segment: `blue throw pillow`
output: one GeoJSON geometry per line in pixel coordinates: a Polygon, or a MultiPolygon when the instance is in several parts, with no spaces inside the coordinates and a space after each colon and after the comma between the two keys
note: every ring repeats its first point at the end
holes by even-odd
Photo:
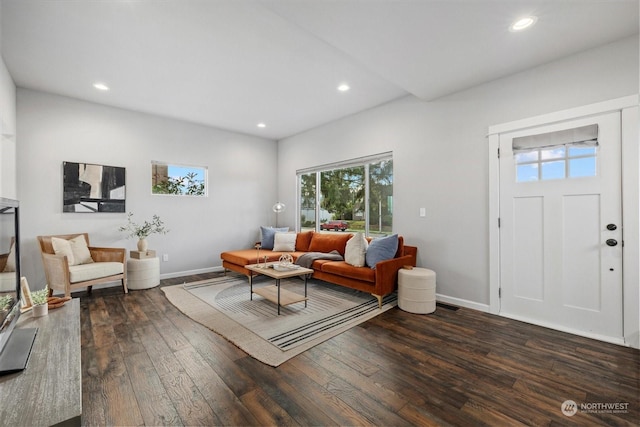
{"type": "Polygon", "coordinates": [[[275,232],[289,232],[289,227],[276,228],[270,227],[266,227],[260,226],[261,234],[261,247],[264,249],[273,249],[274,245],[275,232]]]}
{"type": "Polygon", "coordinates": [[[398,248],[398,235],[396,234],[390,236],[382,237],[374,239],[370,242],[365,255],[366,265],[373,269],[374,269],[378,262],[394,258],[398,248]]]}

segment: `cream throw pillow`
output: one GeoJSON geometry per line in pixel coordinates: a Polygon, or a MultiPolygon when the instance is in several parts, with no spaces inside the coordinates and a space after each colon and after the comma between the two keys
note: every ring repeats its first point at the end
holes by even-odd
{"type": "Polygon", "coordinates": [[[295,246],[297,233],[293,233],[277,232],[274,237],[274,242],[273,251],[280,252],[291,252],[295,251],[295,246]]]}
{"type": "Polygon", "coordinates": [[[73,253],[76,265],[86,264],[95,262],[92,258],[85,239],[83,235],[79,235],[74,238],[69,240],[70,245],[73,253]]]}
{"type": "Polygon", "coordinates": [[[75,265],[75,260],[71,248],[70,244],[68,240],[54,237],[53,236],[51,240],[53,249],[56,255],[63,255],[67,256],[67,260],[69,265],[75,265]]]}
{"type": "Polygon", "coordinates": [[[365,264],[365,257],[368,246],[368,243],[363,233],[359,232],[355,234],[347,241],[345,249],[345,261],[346,263],[356,267],[363,267],[365,264]]]}
{"type": "Polygon", "coordinates": [[[52,238],[52,244],[54,251],[57,255],[66,255],[69,266],[92,263],[94,262],[91,256],[83,235],[79,235],[69,240],[53,237],[52,238]]]}

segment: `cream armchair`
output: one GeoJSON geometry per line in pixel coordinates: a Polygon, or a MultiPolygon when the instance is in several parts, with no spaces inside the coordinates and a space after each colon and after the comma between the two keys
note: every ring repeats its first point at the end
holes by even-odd
{"type": "Polygon", "coordinates": [[[90,292],[93,285],[117,281],[121,281],[124,292],[128,294],[126,272],[126,250],[122,248],[106,248],[90,247],[88,233],[65,235],[38,236],[46,279],[51,293],[55,289],[63,291],[65,296],[69,296],[72,289],[87,287],[90,292]]]}

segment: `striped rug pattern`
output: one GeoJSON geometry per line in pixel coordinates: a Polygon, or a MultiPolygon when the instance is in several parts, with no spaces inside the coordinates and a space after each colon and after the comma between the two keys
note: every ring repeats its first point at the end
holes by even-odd
{"type": "MultiPolygon", "coordinates": [[[[363,302],[351,308],[345,309],[333,315],[328,315],[319,320],[304,324],[298,327],[268,338],[270,342],[282,349],[286,349],[298,345],[327,331],[353,321],[356,321],[363,316],[371,313],[375,310],[379,310],[377,300],[370,299],[369,301],[363,302]]],[[[392,296],[387,296],[382,303],[386,304],[395,304],[398,300],[394,293],[392,296]]]]}
{"type": "MultiPolygon", "coordinates": [[[[245,276],[229,273],[218,278],[162,288],[170,302],[188,316],[216,332],[235,344],[253,357],[267,364],[275,366],[317,344],[398,305],[396,293],[384,297],[382,309],[378,308],[377,299],[366,293],[312,279],[308,281],[308,297],[307,308],[302,302],[283,307],[278,317],[277,305],[255,294],[250,298],[249,282],[245,276]]],[[[304,281],[298,278],[282,279],[281,288],[304,295],[304,281]]],[[[274,280],[263,276],[254,278],[254,287],[274,285],[274,280]]]]}

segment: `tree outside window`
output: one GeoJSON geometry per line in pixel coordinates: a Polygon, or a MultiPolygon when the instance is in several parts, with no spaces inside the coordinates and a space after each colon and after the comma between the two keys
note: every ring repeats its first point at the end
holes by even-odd
{"type": "Polygon", "coordinates": [[[346,161],[347,166],[325,167],[314,172],[299,173],[300,226],[301,230],[312,230],[335,229],[327,224],[328,221],[346,221],[348,225],[347,231],[361,231],[369,235],[383,235],[392,233],[393,194],[393,164],[390,152],[386,155],[379,155],[357,161],[346,161]]]}
{"type": "Polygon", "coordinates": [[[207,192],[206,184],[207,168],[194,166],[175,165],[158,162],[152,162],[152,194],[176,195],[195,196],[206,196],[207,192]]]}
{"type": "Polygon", "coordinates": [[[365,193],[364,166],[331,170],[321,172],[321,208],[332,215],[326,220],[342,220],[351,221],[350,228],[358,226],[354,222],[354,212],[360,209],[364,202],[365,198],[365,193]]]}
{"type": "Polygon", "coordinates": [[[316,228],[316,176],[315,172],[310,174],[303,174],[299,176],[300,188],[300,227],[302,231],[315,230],[316,228]]]}
{"type": "Polygon", "coordinates": [[[393,197],[393,163],[391,159],[369,165],[369,227],[370,233],[376,232],[382,234],[390,233],[392,229],[393,197]]]}

